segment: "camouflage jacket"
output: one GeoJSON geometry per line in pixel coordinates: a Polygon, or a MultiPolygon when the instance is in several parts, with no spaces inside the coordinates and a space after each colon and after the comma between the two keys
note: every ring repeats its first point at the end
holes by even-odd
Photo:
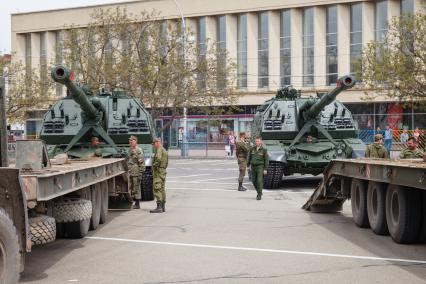
{"type": "Polygon", "coordinates": [[[263,146],[259,147],[259,149],[256,148],[256,146],[253,146],[250,151],[248,165],[253,166],[262,166],[266,169],[268,166],[269,165],[269,161],[267,151],[263,146]]]}
{"type": "Polygon", "coordinates": [[[236,143],[236,156],[239,158],[243,158],[247,159],[250,149],[250,145],[249,147],[248,143],[241,141],[240,141],[236,143]]]}
{"type": "Polygon", "coordinates": [[[404,148],[406,149],[402,150],[399,156],[400,159],[408,159],[423,158],[424,153],[419,149],[410,150],[409,148],[404,148]]]}
{"type": "Polygon", "coordinates": [[[365,153],[365,157],[372,158],[389,158],[388,152],[386,148],[385,148],[383,144],[375,142],[367,146],[365,153]]]}
{"type": "Polygon", "coordinates": [[[127,163],[128,167],[128,171],[131,177],[132,176],[140,176],[143,171],[144,173],[145,169],[145,164],[143,151],[138,147],[134,148],[136,149],[129,149],[127,163]]]}
{"type": "Polygon", "coordinates": [[[156,149],[153,161],[153,168],[156,169],[166,169],[168,165],[168,154],[166,150],[162,146],[156,149]]]}

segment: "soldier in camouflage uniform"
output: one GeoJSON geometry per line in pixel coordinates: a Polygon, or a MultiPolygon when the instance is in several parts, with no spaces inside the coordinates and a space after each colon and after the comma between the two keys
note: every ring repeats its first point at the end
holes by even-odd
{"type": "Polygon", "coordinates": [[[410,137],[407,142],[407,148],[406,148],[403,150],[401,152],[399,156],[400,159],[406,159],[423,158],[424,154],[421,150],[417,148],[417,144],[415,139],[414,137],[410,137]]]}
{"type": "Polygon", "coordinates": [[[248,164],[251,168],[252,181],[257,191],[257,200],[261,200],[262,195],[263,183],[263,175],[267,174],[266,168],[267,169],[269,162],[267,151],[262,145],[262,140],[260,136],[257,136],[255,142],[256,145],[251,148],[249,158],[248,164]]]}
{"type": "Polygon", "coordinates": [[[154,193],[157,203],[157,208],[149,212],[154,213],[161,213],[166,211],[165,207],[166,199],[165,185],[166,173],[166,169],[168,165],[168,154],[166,150],[162,147],[160,138],[156,138],[154,141],[155,153],[152,166],[153,168],[153,189],[154,193]]]}
{"type": "Polygon", "coordinates": [[[389,158],[389,155],[387,150],[383,144],[383,138],[381,134],[376,134],[374,137],[375,142],[367,146],[365,153],[365,157],[370,158],[385,158],[383,159],[389,158]]]}
{"type": "Polygon", "coordinates": [[[246,189],[243,185],[243,180],[246,172],[247,166],[248,156],[250,148],[248,143],[246,141],[245,133],[243,132],[241,133],[240,134],[240,139],[241,140],[236,143],[236,153],[239,169],[239,174],[238,183],[239,181],[238,191],[245,191],[246,189]]]}
{"type": "Polygon", "coordinates": [[[135,198],[135,205],[132,207],[135,209],[140,209],[141,191],[140,185],[142,178],[142,174],[145,170],[145,165],[143,152],[137,145],[137,137],[132,135],[129,139],[130,148],[128,153],[127,166],[128,164],[129,183],[130,189],[135,198]]]}

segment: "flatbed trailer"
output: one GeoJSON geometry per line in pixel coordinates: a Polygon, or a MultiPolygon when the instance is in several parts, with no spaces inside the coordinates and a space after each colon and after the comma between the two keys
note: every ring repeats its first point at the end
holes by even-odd
{"type": "Polygon", "coordinates": [[[100,159],[72,160],[62,165],[53,165],[49,168],[37,170],[26,170],[9,167],[0,168],[0,284],[16,283],[19,278],[19,273],[23,271],[26,253],[31,251],[31,246],[47,243],[53,241],[58,237],[80,238],[85,236],[89,229],[95,230],[99,224],[106,222],[109,204],[109,200],[124,199],[128,204],[130,194],[125,176],[125,160],[121,158],[100,159]]]}
{"type": "Polygon", "coordinates": [[[395,242],[400,243],[426,242],[426,163],[421,159],[395,160],[359,158],[357,159],[340,159],[332,160],[324,171],[322,180],[308,201],[304,204],[303,209],[313,212],[337,212],[342,210],[342,204],[350,198],[354,222],[357,226],[365,228],[370,227],[377,235],[390,235],[395,242]]]}

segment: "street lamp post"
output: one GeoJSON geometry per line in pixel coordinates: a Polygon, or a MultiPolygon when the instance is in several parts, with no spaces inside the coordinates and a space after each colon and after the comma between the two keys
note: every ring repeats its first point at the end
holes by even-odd
{"type": "MultiPolygon", "coordinates": [[[[181,156],[183,157],[187,157],[188,155],[188,150],[187,129],[187,113],[186,102],[184,102],[183,115],[183,135],[183,139],[181,149],[181,156]]],[[[182,41],[183,55],[185,61],[186,59],[186,39],[187,41],[186,34],[186,23],[181,7],[177,1],[178,0],[173,0],[173,1],[177,7],[181,16],[182,25],[183,31],[182,41]]]]}

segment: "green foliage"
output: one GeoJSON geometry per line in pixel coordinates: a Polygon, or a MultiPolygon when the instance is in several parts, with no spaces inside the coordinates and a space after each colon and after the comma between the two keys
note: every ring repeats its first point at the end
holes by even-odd
{"type": "Polygon", "coordinates": [[[405,15],[395,19],[390,23],[388,33],[382,42],[372,42],[367,45],[363,52],[362,61],[358,69],[360,75],[365,86],[375,91],[376,95],[383,95],[391,99],[404,103],[425,105],[426,93],[426,14],[422,13],[418,13],[414,15],[405,15]]]}
{"type": "MultiPolygon", "coordinates": [[[[28,110],[41,109],[47,108],[49,103],[53,100],[51,91],[53,83],[49,80],[47,80],[47,74],[41,74],[39,70],[26,67],[20,62],[13,62],[7,61],[0,55],[0,76],[5,77],[7,83],[6,104],[6,116],[9,123],[20,122],[22,123],[25,119],[26,113],[28,110]]],[[[47,73],[47,69],[43,71],[47,73]]]]}
{"type": "Polygon", "coordinates": [[[201,49],[194,39],[195,37],[190,31],[183,34],[180,21],[164,21],[156,11],[150,13],[144,12],[136,16],[123,9],[116,9],[97,9],[91,16],[92,20],[86,29],[69,27],[64,35],[62,44],[64,64],[71,67],[76,73],[78,80],[87,84],[94,90],[104,88],[112,90],[117,89],[125,90],[130,94],[141,99],[144,104],[152,109],[152,113],[154,118],[165,113],[172,116],[181,115],[183,107],[220,111],[222,108],[214,108],[210,106],[227,106],[235,104],[236,96],[233,91],[235,72],[235,64],[228,57],[226,51],[218,49],[215,43],[207,43],[207,47],[201,49]]]}

